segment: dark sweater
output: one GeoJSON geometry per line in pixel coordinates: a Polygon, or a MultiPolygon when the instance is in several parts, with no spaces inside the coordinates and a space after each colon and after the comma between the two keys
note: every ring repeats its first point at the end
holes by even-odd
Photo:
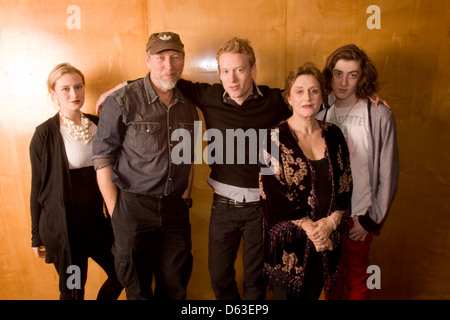
{"type": "MultiPolygon", "coordinates": [[[[225,103],[223,97],[225,88],[220,84],[195,83],[181,79],[176,85],[186,97],[192,100],[195,105],[201,109],[205,119],[207,129],[218,129],[223,137],[223,151],[214,144],[216,160],[223,159],[223,164],[217,163],[209,163],[211,170],[210,177],[216,181],[238,187],[249,188],[258,188],[258,178],[259,170],[258,166],[259,156],[254,154],[254,150],[260,151],[259,140],[259,129],[268,129],[276,125],[292,114],[282,97],[280,89],[272,89],[266,86],[257,86],[262,94],[253,99],[246,100],[241,106],[225,103]],[[235,130],[242,129],[245,133],[249,128],[257,134],[257,150],[254,145],[249,146],[247,141],[245,151],[237,147],[237,143],[234,143],[234,157],[233,161],[227,161],[226,154],[227,136],[227,129],[235,130]],[[236,155],[239,150],[239,156],[244,156],[245,164],[238,164],[236,155]],[[249,158],[249,147],[254,148],[252,162],[249,158]]],[[[214,140],[209,144],[213,147],[214,140]]]]}
{"type": "MultiPolygon", "coordinates": [[[[30,200],[31,221],[32,233],[32,247],[37,247],[43,245],[40,235],[40,225],[46,228],[60,244],[63,249],[69,250],[69,242],[67,217],[72,214],[74,200],[72,197],[69,166],[67,158],[63,139],[60,132],[59,113],[44,122],[37,127],[30,144],[30,157],[32,172],[32,180],[30,200]]],[[[60,252],[53,252],[46,248],[46,262],[52,263],[60,254],[60,252]]],[[[88,114],[84,115],[97,125],[98,117],[88,114]]]]}

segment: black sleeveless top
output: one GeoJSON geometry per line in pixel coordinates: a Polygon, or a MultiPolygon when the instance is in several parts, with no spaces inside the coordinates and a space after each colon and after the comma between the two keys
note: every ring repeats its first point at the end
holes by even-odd
{"type": "Polygon", "coordinates": [[[311,163],[315,172],[316,188],[316,211],[315,216],[319,219],[327,216],[331,201],[332,188],[331,179],[329,172],[329,163],[327,158],[323,158],[319,160],[309,160],[311,163]]]}

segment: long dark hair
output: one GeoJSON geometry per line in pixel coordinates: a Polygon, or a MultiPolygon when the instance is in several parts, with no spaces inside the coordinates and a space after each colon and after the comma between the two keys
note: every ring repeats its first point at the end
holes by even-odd
{"type": "Polygon", "coordinates": [[[354,60],[360,62],[361,73],[361,77],[358,83],[356,93],[357,98],[364,99],[368,98],[378,91],[379,87],[378,80],[378,74],[375,65],[365,52],[353,44],[348,44],[336,49],[327,59],[323,71],[325,79],[325,93],[328,94],[332,92],[333,72],[336,64],[340,59],[350,61],[354,60]]]}

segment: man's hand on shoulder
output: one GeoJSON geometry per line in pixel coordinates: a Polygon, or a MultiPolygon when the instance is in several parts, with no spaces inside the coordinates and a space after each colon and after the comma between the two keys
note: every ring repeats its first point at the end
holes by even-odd
{"type": "Polygon", "coordinates": [[[96,103],[95,110],[98,116],[100,114],[103,107],[103,104],[107,96],[108,96],[115,91],[125,86],[126,84],[126,82],[122,82],[124,83],[121,83],[112,89],[109,90],[100,95],[100,96],[96,103]]]}

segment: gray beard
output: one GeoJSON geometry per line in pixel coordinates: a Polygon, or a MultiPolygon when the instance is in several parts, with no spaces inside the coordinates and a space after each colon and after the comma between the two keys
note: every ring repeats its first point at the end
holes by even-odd
{"type": "Polygon", "coordinates": [[[156,81],[160,87],[166,90],[170,90],[174,89],[178,81],[178,79],[173,81],[165,81],[159,78],[158,78],[154,80],[156,80],[156,81]]]}

